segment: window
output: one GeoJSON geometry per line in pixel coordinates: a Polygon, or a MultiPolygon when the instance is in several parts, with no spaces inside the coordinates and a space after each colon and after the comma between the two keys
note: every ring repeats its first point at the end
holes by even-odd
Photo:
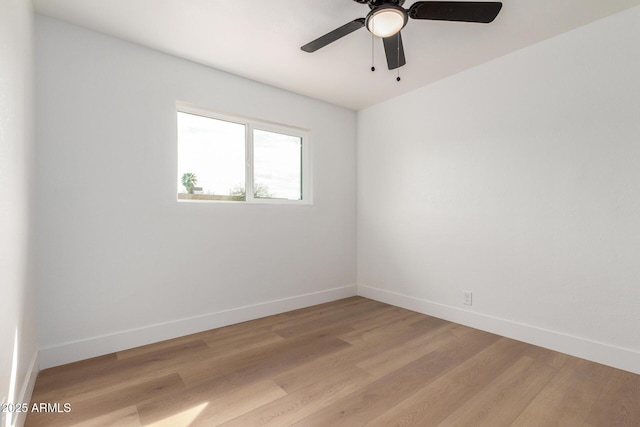
{"type": "Polygon", "coordinates": [[[309,140],[307,132],[300,129],[258,121],[218,114],[199,108],[178,104],[177,119],[178,143],[178,200],[226,201],[261,203],[282,203],[311,204],[309,154],[309,140]]]}

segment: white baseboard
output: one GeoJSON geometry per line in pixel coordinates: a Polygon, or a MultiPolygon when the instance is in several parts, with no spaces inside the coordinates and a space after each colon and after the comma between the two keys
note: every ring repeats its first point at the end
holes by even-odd
{"type": "Polygon", "coordinates": [[[241,307],[144,327],[62,344],[40,349],[40,369],[44,369],[115,352],[208,330],[263,317],[349,297],[356,295],[356,285],[350,285],[342,287],[241,307]]]}
{"type": "Polygon", "coordinates": [[[407,309],[496,334],[599,363],[635,373],[640,375],[640,352],[558,332],[454,307],[367,286],[358,285],[357,294],[364,297],[407,309]]]}
{"type": "MultiPolygon", "coordinates": [[[[29,404],[33,393],[38,372],[39,372],[38,365],[38,352],[35,352],[32,357],[29,367],[25,376],[23,384],[16,402],[25,403],[29,404]]],[[[14,413],[14,417],[11,423],[11,427],[23,427],[25,423],[27,415],[27,412],[14,413]]]]}

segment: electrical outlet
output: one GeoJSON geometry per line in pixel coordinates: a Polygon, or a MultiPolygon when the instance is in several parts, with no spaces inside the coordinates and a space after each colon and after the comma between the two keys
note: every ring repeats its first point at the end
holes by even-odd
{"type": "Polygon", "coordinates": [[[464,291],[463,294],[463,303],[466,305],[471,306],[472,304],[472,292],[466,291],[464,291]]]}

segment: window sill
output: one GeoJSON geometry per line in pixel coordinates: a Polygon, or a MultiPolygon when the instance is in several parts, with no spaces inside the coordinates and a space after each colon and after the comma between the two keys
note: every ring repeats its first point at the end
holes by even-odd
{"type": "Polygon", "coordinates": [[[204,194],[196,194],[178,193],[178,200],[194,200],[217,201],[245,201],[245,198],[242,196],[214,195],[204,194]]]}
{"type": "Polygon", "coordinates": [[[189,202],[187,201],[204,202],[208,201],[215,202],[244,202],[242,204],[260,204],[283,205],[312,205],[313,203],[310,199],[300,200],[294,200],[274,198],[254,198],[250,200],[246,200],[244,196],[215,195],[205,194],[196,194],[178,193],[178,201],[182,201],[189,202]]]}

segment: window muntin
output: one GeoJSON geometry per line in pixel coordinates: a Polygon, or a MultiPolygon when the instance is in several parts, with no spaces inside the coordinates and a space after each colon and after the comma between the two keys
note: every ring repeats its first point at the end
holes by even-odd
{"type": "Polygon", "coordinates": [[[214,113],[207,110],[179,103],[177,108],[178,140],[178,200],[241,201],[257,203],[278,203],[311,204],[310,150],[307,132],[299,129],[253,120],[214,113]],[[184,174],[195,174],[195,183],[188,179],[184,174]]]}

